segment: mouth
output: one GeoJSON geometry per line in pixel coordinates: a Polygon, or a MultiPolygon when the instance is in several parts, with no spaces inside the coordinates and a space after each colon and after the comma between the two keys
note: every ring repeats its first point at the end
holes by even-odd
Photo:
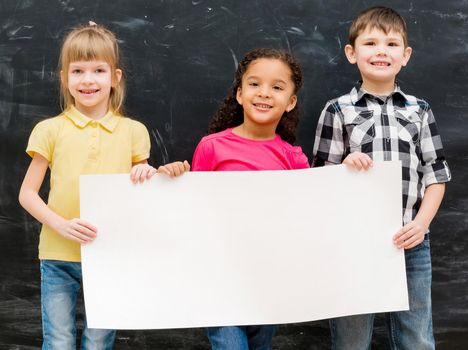
{"type": "Polygon", "coordinates": [[[79,89],[78,91],[82,94],[87,95],[91,95],[96,93],[100,90],[98,89],[79,89]]]}
{"type": "Polygon", "coordinates": [[[261,110],[265,110],[265,111],[269,110],[274,107],[268,104],[262,103],[255,103],[253,104],[257,109],[261,110]]]}
{"type": "Polygon", "coordinates": [[[379,61],[374,61],[376,62],[371,62],[371,65],[376,66],[382,67],[386,67],[390,66],[390,63],[389,62],[379,61]]]}

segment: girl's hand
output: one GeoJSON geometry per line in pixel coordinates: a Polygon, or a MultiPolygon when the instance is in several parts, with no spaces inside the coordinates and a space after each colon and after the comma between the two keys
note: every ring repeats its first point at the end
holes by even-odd
{"type": "Polygon", "coordinates": [[[190,165],[186,160],[183,162],[179,161],[163,165],[158,168],[158,173],[164,173],[171,177],[176,177],[181,175],[185,172],[190,171],[190,165]]]}
{"type": "Polygon", "coordinates": [[[65,220],[59,224],[55,229],[59,234],[68,239],[82,244],[90,243],[96,238],[97,234],[97,228],[85,221],[80,219],[75,218],[70,220],[65,220]]]}
{"type": "Polygon", "coordinates": [[[371,158],[366,154],[359,152],[354,152],[350,154],[343,160],[342,164],[344,164],[353,168],[359,171],[363,169],[366,170],[370,169],[373,165],[373,162],[371,158]]]}
{"type": "Polygon", "coordinates": [[[394,244],[399,248],[409,249],[414,247],[418,245],[423,242],[426,233],[428,228],[421,223],[415,220],[414,220],[402,227],[393,238],[394,244]]]}
{"type": "Polygon", "coordinates": [[[130,173],[130,177],[131,181],[135,184],[138,182],[142,183],[146,180],[150,179],[157,171],[155,168],[146,163],[140,163],[142,164],[137,164],[133,166],[130,173]]]}

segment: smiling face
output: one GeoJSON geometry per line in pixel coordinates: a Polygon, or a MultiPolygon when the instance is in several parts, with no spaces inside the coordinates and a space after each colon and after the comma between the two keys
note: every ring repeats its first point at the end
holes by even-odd
{"type": "Polygon", "coordinates": [[[270,138],[274,137],[276,128],[284,112],[289,112],[295,107],[297,98],[294,93],[295,87],[291,77],[291,71],[287,64],[278,59],[264,58],[260,58],[250,63],[242,78],[242,83],[237,92],[236,98],[239,104],[242,105],[244,113],[244,123],[241,125],[244,130],[248,130],[249,135],[258,135],[262,138],[270,138]]]}
{"type": "MultiPolygon", "coordinates": [[[[113,84],[112,75],[112,70],[107,62],[99,60],[92,60],[88,61],[79,61],[70,63],[68,71],[66,85],[70,93],[73,97],[75,107],[81,112],[91,118],[98,119],[102,117],[107,113],[109,105],[109,98],[113,84]]],[[[115,79],[118,83],[121,77],[121,70],[115,69],[115,79]]]]}
{"type": "Polygon", "coordinates": [[[346,55],[350,63],[357,64],[363,80],[363,88],[368,91],[375,94],[387,94],[393,91],[395,82],[396,76],[407,63],[411,55],[412,49],[409,47],[405,47],[404,40],[401,34],[392,30],[387,33],[377,28],[368,28],[358,35],[355,41],[354,46],[346,45],[345,50],[346,55]]]}

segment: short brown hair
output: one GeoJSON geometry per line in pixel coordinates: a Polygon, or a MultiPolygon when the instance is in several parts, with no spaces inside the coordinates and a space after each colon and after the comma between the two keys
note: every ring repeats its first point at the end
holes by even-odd
{"type": "Polygon", "coordinates": [[[111,70],[113,87],[112,85],[109,101],[109,107],[115,114],[122,114],[123,104],[125,93],[125,83],[122,75],[120,81],[116,81],[116,77],[115,70],[121,67],[119,48],[116,37],[111,31],[100,25],[91,25],[89,26],[82,26],[74,28],[65,38],[61,51],[59,63],[59,71],[62,70],[61,91],[61,101],[63,109],[67,109],[73,105],[75,101],[68,89],[68,72],[70,63],[80,61],[86,61],[99,59],[108,63],[111,70]]]}
{"type": "Polygon", "coordinates": [[[378,6],[369,8],[361,12],[354,20],[351,25],[349,32],[349,44],[354,47],[355,41],[360,34],[367,29],[377,28],[387,34],[391,31],[394,31],[402,35],[405,47],[408,47],[407,30],[406,22],[399,13],[392,9],[387,7],[378,6]]]}

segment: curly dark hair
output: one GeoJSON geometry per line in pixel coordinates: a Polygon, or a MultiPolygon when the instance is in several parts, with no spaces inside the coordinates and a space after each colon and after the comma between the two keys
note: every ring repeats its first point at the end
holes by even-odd
{"type": "MultiPolygon", "coordinates": [[[[243,60],[239,64],[235,75],[235,79],[228,95],[218,109],[210,122],[208,129],[208,134],[219,132],[231,127],[235,127],[243,123],[243,107],[237,102],[236,95],[239,87],[241,87],[243,76],[252,62],[258,59],[265,58],[277,59],[285,63],[291,69],[291,78],[294,84],[294,94],[297,94],[303,84],[303,79],[301,67],[294,57],[285,51],[271,48],[257,48],[247,53],[243,60]]],[[[296,141],[296,131],[299,120],[299,108],[298,104],[289,112],[284,112],[276,129],[276,133],[280,135],[282,139],[291,144],[296,141]]]]}

